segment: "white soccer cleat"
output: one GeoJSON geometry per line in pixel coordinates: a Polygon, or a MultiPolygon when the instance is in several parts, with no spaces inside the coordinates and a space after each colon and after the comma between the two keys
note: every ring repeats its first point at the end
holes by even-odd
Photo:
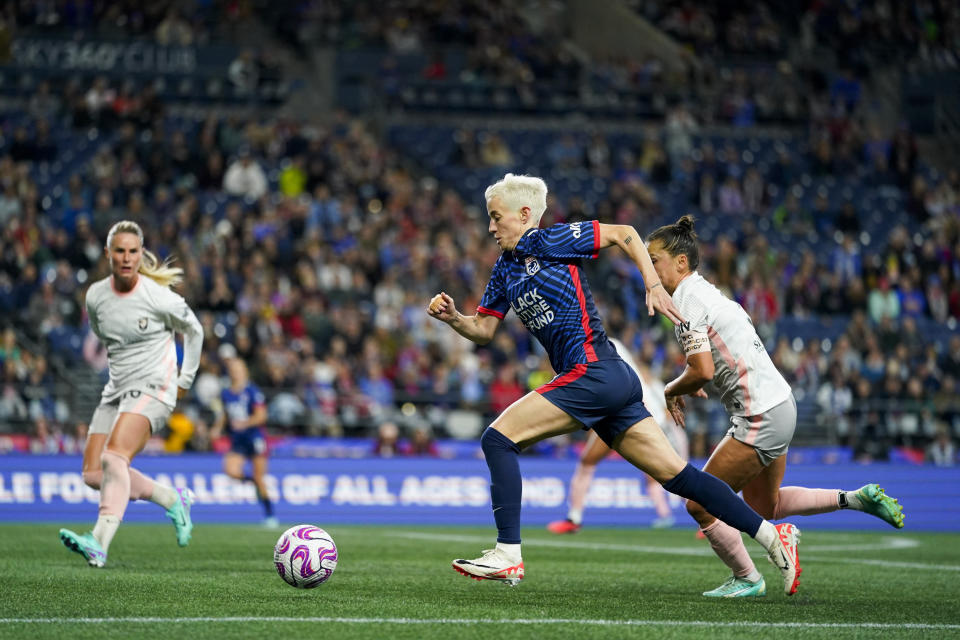
{"type": "Polygon", "coordinates": [[[522,561],[515,563],[511,560],[499,549],[484,550],[482,557],[473,560],[457,559],[452,562],[452,566],[458,573],[476,580],[493,580],[502,582],[511,586],[516,586],[524,577],[524,565],[522,561]]]}
{"type": "Polygon", "coordinates": [[[784,580],[784,591],[787,596],[796,594],[799,584],[799,578],[802,571],[799,561],[798,552],[798,546],[801,534],[799,529],[791,523],[783,523],[775,525],[778,535],[778,542],[773,549],[768,551],[768,560],[779,569],[784,580]]]}

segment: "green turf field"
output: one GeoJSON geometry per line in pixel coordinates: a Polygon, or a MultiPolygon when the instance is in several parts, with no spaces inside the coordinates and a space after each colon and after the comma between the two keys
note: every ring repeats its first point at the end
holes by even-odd
{"type": "Polygon", "coordinates": [[[0,525],[0,638],[197,638],[232,637],[427,638],[745,638],[960,638],[960,534],[864,533],[805,531],[800,549],[804,571],[799,595],[784,597],[779,576],[761,555],[754,556],[769,585],[767,598],[715,602],[698,595],[725,579],[725,568],[713,557],[706,542],[695,540],[692,527],[671,531],[588,529],[574,536],[555,537],[542,530],[526,530],[524,556],[528,577],[517,587],[466,579],[449,568],[453,557],[476,555],[492,541],[490,529],[329,526],[340,550],[340,565],[329,583],[305,592],[288,586],[274,572],[271,549],[279,533],[246,526],[199,526],[188,549],[177,548],[171,526],[124,525],[115,539],[106,570],[88,568],[81,557],[64,549],[57,539],[57,525],[0,525]]]}

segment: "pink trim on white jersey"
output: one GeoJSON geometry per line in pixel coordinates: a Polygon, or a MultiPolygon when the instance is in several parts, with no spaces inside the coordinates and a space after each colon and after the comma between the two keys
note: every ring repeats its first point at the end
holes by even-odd
{"type": "Polygon", "coordinates": [[[110,283],[111,289],[115,295],[121,297],[125,297],[130,295],[135,292],[140,285],[141,279],[141,273],[136,273],[137,278],[133,287],[128,291],[123,292],[116,289],[113,275],[110,276],[110,283]]]}
{"type": "Polygon", "coordinates": [[[726,344],[713,327],[708,325],[708,336],[715,346],[723,359],[732,370],[736,371],[738,378],[738,383],[742,391],[744,399],[744,411],[747,416],[752,415],[750,409],[751,399],[747,376],[747,369],[743,357],[735,360],[732,353],[726,344]]]}

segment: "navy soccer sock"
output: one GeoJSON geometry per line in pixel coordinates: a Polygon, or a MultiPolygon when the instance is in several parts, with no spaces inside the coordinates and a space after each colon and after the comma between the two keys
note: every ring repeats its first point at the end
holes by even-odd
{"type": "Polygon", "coordinates": [[[729,525],[751,536],[755,537],[764,519],[738,497],[727,484],[710,474],[697,469],[688,463],[680,473],[663,485],[670,492],[698,503],[710,514],[729,525]]]}
{"type": "Polygon", "coordinates": [[[260,494],[258,491],[258,499],[263,507],[264,511],[266,517],[273,517],[274,513],[272,502],[268,494],[260,494]]]}
{"type": "Polygon", "coordinates": [[[490,488],[492,505],[498,532],[497,542],[508,544],[517,544],[521,543],[520,526],[522,483],[518,459],[520,449],[516,444],[492,427],[487,427],[481,438],[481,445],[490,472],[491,482],[490,488]]]}

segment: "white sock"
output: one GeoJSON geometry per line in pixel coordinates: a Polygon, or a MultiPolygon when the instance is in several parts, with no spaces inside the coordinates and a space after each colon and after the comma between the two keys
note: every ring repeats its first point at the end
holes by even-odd
{"type": "Polygon", "coordinates": [[[112,515],[102,515],[99,516],[92,533],[93,537],[98,541],[105,552],[106,552],[120,524],[120,518],[112,515]]]}
{"type": "Polygon", "coordinates": [[[761,580],[762,576],[755,567],[749,574],[743,577],[743,579],[753,583],[755,583],[761,580]]]}
{"type": "Polygon", "coordinates": [[[774,525],[768,521],[764,520],[754,538],[759,543],[770,552],[779,540],[779,536],[774,525]]]}
{"type": "Polygon", "coordinates": [[[170,509],[176,502],[180,498],[177,492],[174,488],[155,482],[152,495],[148,500],[166,509],[170,509]]]}
{"type": "Polygon", "coordinates": [[[851,509],[861,511],[863,511],[863,503],[857,490],[853,491],[840,491],[838,495],[838,503],[842,509],[851,509]]]}
{"type": "Polygon", "coordinates": [[[515,562],[519,562],[522,560],[521,551],[521,544],[509,544],[498,542],[496,544],[496,548],[505,554],[510,561],[515,562]]]}
{"type": "Polygon", "coordinates": [[[571,508],[568,512],[567,519],[577,525],[581,525],[583,517],[583,509],[577,509],[571,508]]]}

